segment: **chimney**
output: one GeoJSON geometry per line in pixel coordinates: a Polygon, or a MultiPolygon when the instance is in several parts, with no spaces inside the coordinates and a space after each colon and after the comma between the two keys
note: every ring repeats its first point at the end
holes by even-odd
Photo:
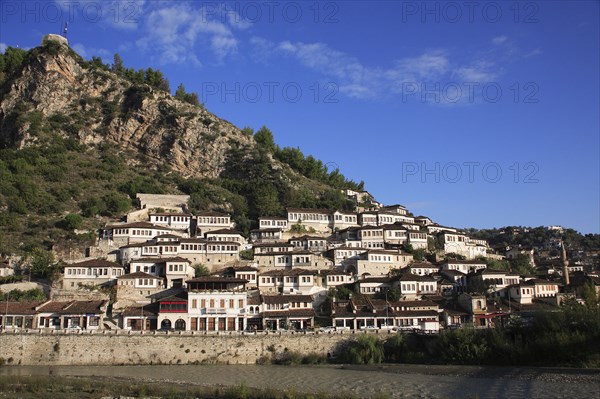
{"type": "Polygon", "coordinates": [[[568,266],[569,268],[569,263],[568,263],[564,241],[561,238],[561,258],[563,266],[563,275],[565,287],[569,285],[570,285],[569,271],[568,266]]]}

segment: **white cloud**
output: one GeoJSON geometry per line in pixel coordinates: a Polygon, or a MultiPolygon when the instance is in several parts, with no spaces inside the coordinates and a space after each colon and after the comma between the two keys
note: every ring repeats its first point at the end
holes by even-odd
{"type": "Polygon", "coordinates": [[[498,45],[499,45],[507,41],[507,36],[501,35],[503,36],[498,36],[493,38],[492,41],[493,44],[498,45]]]}
{"type": "Polygon", "coordinates": [[[527,58],[535,56],[540,55],[543,53],[541,49],[539,48],[537,48],[523,55],[523,58],[527,58]]]}
{"type": "Polygon", "coordinates": [[[85,59],[91,59],[92,56],[101,57],[104,63],[111,63],[113,58],[113,54],[109,51],[103,48],[93,48],[87,47],[80,43],[75,43],[70,45],[71,48],[82,57],[85,59]]]}
{"type": "Polygon", "coordinates": [[[364,99],[372,99],[400,92],[404,84],[408,82],[416,82],[440,78],[450,70],[450,63],[443,51],[427,51],[415,57],[408,57],[397,60],[390,68],[373,67],[365,65],[355,57],[334,49],[323,43],[306,43],[285,41],[275,44],[261,38],[251,38],[251,44],[257,47],[259,52],[266,56],[277,53],[296,58],[301,64],[330,78],[335,79],[341,93],[351,98],[364,99]]]}
{"type": "Polygon", "coordinates": [[[465,82],[476,83],[486,83],[494,81],[498,75],[489,69],[493,66],[489,65],[483,64],[485,63],[480,63],[477,65],[460,67],[455,70],[453,75],[456,76],[465,82]]]}
{"type": "Polygon", "coordinates": [[[196,8],[192,7],[193,3],[168,3],[169,6],[156,8],[148,13],[143,22],[145,36],[135,43],[143,50],[158,53],[162,63],[190,63],[197,66],[202,65],[196,54],[198,47],[210,50],[218,61],[237,53],[239,42],[226,22],[219,21],[212,10],[208,11],[205,7],[196,8]]]}
{"type": "MultiPolygon", "coordinates": [[[[366,65],[355,57],[334,49],[323,43],[308,43],[285,41],[275,43],[260,37],[252,37],[249,42],[260,61],[282,55],[296,60],[302,65],[316,72],[323,74],[325,78],[332,79],[338,86],[340,93],[351,98],[367,100],[386,98],[406,93],[409,89],[419,98],[418,94],[424,87],[428,88],[450,84],[477,83],[488,83],[498,78],[502,71],[493,60],[493,56],[487,58],[480,55],[476,58],[466,62],[454,62],[447,51],[437,49],[427,50],[415,56],[399,58],[387,67],[366,65]]],[[[470,99],[465,96],[455,102],[449,94],[447,105],[462,104],[470,99]]],[[[425,97],[427,102],[435,97],[425,97]]]]}
{"type": "Polygon", "coordinates": [[[7,50],[6,49],[8,46],[4,43],[0,43],[0,53],[4,54],[3,53],[7,50]]]}
{"type": "Polygon", "coordinates": [[[417,57],[404,59],[398,62],[398,69],[408,74],[415,76],[420,79],[434,79],[446,73],[449,68],[449,59],[440,51],[434,51],[425,53],[417,57]]]}

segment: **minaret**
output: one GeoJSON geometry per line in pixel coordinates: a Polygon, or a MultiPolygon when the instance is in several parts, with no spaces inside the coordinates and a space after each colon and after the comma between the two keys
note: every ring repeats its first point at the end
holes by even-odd
{"type": "Polygon", "coordinates": [[[561,258],[563,266],[563,275],[565,286],[565,287],[569,285],[570,284],[569,271],[568,266],[569,268],[569,264],[566,253],[565,244],[563,240],[561,238],[561,258]]]}

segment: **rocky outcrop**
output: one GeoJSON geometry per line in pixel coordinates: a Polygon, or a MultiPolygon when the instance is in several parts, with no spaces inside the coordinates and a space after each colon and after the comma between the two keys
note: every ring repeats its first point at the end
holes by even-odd
{"type": "Polygon", "coordinates": [[[157,161],[166,164],[185,176],[216,177],[223,171],[227,152],[232,145],[253,147],[252,137],[244,136],[237,127],[201,108],[175,99],[167,92],[155,89],[147,85],[136,85],[105,68],[86,62],[64,44],[55,43],[51,46],[39,47],[30,52],[22,70],[4,83],[0,91],[2,98],[0,106],[0,147],[23,147],[36,142],[40,137],[39,126],[35,129],[28,115],[34,112],[37,116],[41,114],[46,131],[53,129],[52,133],[76,137],[85,144],[113,143],[125,149],[136,150],[157,161]],[[52,120],[60,122],[51,125],[52,120]]]}

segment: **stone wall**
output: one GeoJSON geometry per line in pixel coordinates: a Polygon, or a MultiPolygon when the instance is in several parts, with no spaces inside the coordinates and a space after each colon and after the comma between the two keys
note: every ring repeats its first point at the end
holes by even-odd
{"type": "Polygon", "coordinates": [[[147,333],[143,336],[138,332],[134,334],[107,332],[97,332],[93,333],[6,333],[0,334],[0,362],[9,365],[126,365],[149,364],[193,364],[202,363],[215,364],[254,364],[259,358],[283,352],[287,350],[300,352],[304,354],[315,353],[327,356],[337,354],[345,341],[355,337],[353,333],[319,334],[288,333],[280,335],[275,333],[252,335],[213,335],[168,333],[147,333]]]}

